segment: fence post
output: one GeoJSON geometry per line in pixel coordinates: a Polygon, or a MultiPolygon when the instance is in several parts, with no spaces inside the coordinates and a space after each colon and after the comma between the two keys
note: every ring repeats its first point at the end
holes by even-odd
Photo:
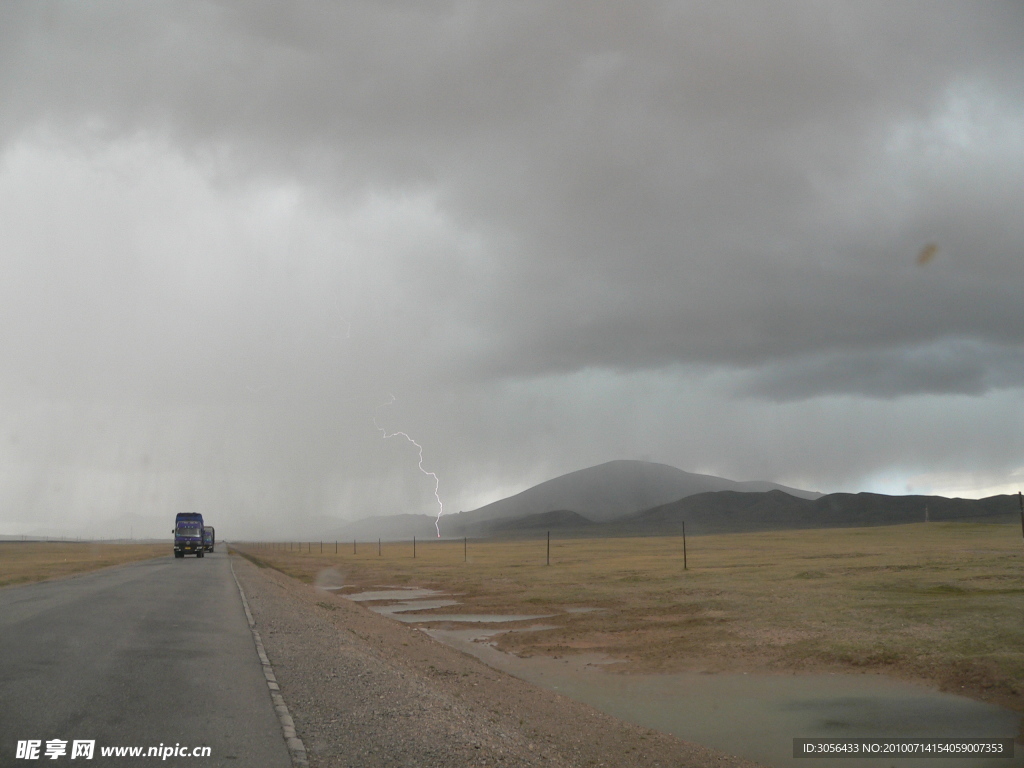
{"type": "Polygon", "coordinates": [[[547,554],[546,565],[550,566],[550,530],[547,533],[547,554]]]}
{"type": "Polygon", "coordinates": [[[682,521],[683,546],[684,562],[684,570],[687,570],[687,561],[686,542],[685,525],[685,521],[682,521]]]}
{"type": "Polygon", "coordinates": [[[1020,491],[1018,491],[1018,498],[1020,507],[1021,517],[1022,532],[1022,536],[1024,536],[1024,497],[1020,491]]]}
{"type": "Polygon", "coordinates": [[[357,552],[356,545],[356,541],[354,538],[353,543],[353,553],[355,556],[357,552]]]}
{"type": "Polygon", "coordinates": [[[378,555],[380,558],[381,554],[381,540],[379,537],[378,542],[378,555]]]}
{"type": "Polygon", "coordinates": [[[464,562],[468,562],[468,537],[464,537],[464,562]]]}
{"type": "Polygon", "coordinates": [[[416,538],[414,535],[413,540],[413,559],[417,558],[416,557],[416,538]]]}

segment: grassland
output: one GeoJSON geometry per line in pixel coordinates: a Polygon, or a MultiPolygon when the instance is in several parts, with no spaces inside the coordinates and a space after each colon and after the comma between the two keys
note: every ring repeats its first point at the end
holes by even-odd
{"type": "Polygon", "coordinates": [[[460,605],[442,612],[555,613],[555,629],[502,635],[499,647],[521,655],[599,652],[620,660],[619,671],[742,670],[789,671],[867,671],[933,683],[939,687],[1024,711],[1024,547],[1019,526],[945,523],[872,528],[797,531],[693,537],[688,539],[688,569],[684,570],[681,538],[552,540],[550,566],[546,566],[546,541],[469,542],[466,562],[462,542],[419,542],[414,560],[410,544],[365,544],[354,555],[350,544],[304,545],[301,551],[265,544],[238,547],[253,561],[310,583],[326,572],[342,573],[344,583],[360,588],[381,585],[411,585],[434,588],[459,596],[460,605]],[[598,608],[591,612],[568,612],[569,608],[598,608]]]}
{"type": "Polygon", "coordinates": [[[30,542],[8,541],[0,543],[0,587],[22,584],[69,576],[129,562],[170,554],[170,544],[71,542],[30,542]]]}

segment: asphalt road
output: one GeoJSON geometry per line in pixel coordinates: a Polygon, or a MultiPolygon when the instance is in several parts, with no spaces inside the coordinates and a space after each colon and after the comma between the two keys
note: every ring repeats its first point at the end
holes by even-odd
{"type": "Polygon", "coordinates": [[[167,557],[118,567],[74,578],[0,590],[0,765],[144,765],[252,768],[287,768],[291,762],[225,552],[217,552],[200,559],[167,557]],[[101,758],[103,746],[174,746],[211,746],[211,757],[101,758]],[[41,740],[40,761],[16,759],[18,740],[41,740]],[[70,758],[72,740],[96,740],[92,761],[70,758]],[[54,760],[44,757],[46,741],[56,739],[68,741],[67,754],[54,760]]]}

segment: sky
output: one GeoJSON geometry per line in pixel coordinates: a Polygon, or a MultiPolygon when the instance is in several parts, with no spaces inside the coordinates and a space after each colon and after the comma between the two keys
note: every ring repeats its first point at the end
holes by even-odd
{"type": "Polygon", "coordinates": [[[345,521],[376,515],[467,511],[563,473],[615,459],[641,459],[739,480],[768,480],[812,490],[986,496],[1024,487],[1024,7],[1015,2],[575,2],[395,0],[77,3],[15,0],[0,9],[0,533],[68,535],[163,535],[174,512],[201,510],[226,538],[325,533],[345,521]]]}

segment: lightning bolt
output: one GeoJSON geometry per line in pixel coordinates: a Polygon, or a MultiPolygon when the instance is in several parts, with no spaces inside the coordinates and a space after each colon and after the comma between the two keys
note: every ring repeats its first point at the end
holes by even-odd
{"type": "MultiPolygon", "coordinates": [[[[421,472],[425,475],[433,478],[435,482],[434,494],[439,507],[439,511],[435,523],[435,528],[437,532],[437,537],[440,538],[439,520],[443,513],[443,504],[439,495],[439,477],[433,472],[427,471],[423,465],[423,447],[405,432],[398,431],[389,434],[386,429],[378,424],[375,415],[373,421],[375,427],[382,435],[383,439],[387,439],[398,436],[402,436],[409,442],[417,448],[419,453],[419,460],[418,465],[421,472]]],[[[389,394],[390,400],[377,408],[381,408],[393,404],[396,399],[393,394],[389,394]]]]}

